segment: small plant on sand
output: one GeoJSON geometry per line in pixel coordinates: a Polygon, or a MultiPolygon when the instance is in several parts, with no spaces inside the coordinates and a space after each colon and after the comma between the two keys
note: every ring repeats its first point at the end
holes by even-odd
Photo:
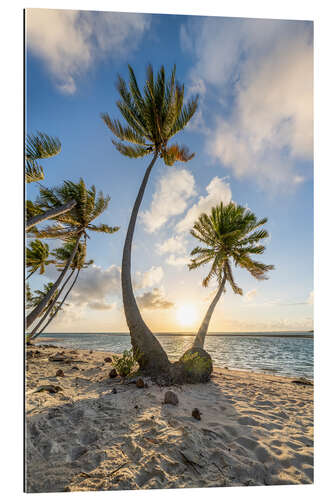
{"type": "Polygon", "coordinates": [[[114,358],[113,359],[113,364],[116,369],[118,373],[121,377],[125,377],[127,376],[132,372],[136,362],[132,349],[128,350],[125,350],[120,357],[114,358]]]}

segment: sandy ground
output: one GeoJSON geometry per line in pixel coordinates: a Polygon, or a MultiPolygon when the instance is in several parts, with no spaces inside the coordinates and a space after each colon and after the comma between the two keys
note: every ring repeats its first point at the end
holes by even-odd
{"type": "Polygon", "coordinates": [[[34,346],[27,349],[26,393],[26,491],[31,492],[103,490],[289,484],[313,483],[313,386],[293,383],[291,378],[222,369],[216,369],[209,384],[161,387],[146,379],[147,387],[139,389],[134,383],[124,383],[119,378],[109,379],[112,363],[103,361],[110,353],[63,349],[53,346],[34,346]],[[179,405],[163,404],[165,392],[170,389],[178,395],[179,405]],[[55,353],[64,353],[69,359],[65,362],[48,360],[55,353]],[[201,420],[197,420],[191,415],[194,407],[201,411],[201,420]],[[49,385],[60,387],[53,394],[42,388],[49,385]],[[63,370],[64,376],[54,376],[59,369],[63,370]]]}

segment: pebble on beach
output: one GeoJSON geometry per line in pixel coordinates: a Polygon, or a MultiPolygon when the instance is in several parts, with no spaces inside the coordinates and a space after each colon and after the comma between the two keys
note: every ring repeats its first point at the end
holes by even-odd
{"type": "Polygon", "coordinates": [[[177,394],[172,391],[167,391],[165,394],[164,399],[164,403],[167,404],[178,405],[179,402],[177,394]]]}

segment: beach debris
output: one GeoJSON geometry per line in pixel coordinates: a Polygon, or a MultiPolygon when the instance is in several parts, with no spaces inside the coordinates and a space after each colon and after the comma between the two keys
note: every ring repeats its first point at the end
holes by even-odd
{"type": "Polygon", "coordinates": [[[74,366],[70,369],[74,370],[78,370],[80,369],[76,366],[74,366]]]}
{"type": "Polygon", "coordinates": [[[109,357],[105,357],[107,358],[104,358],[104,362],[107,363],[111,363],[112,361],[113,360],[109,357]]]}
{"type": "Polygon", "coordinates": [[[312,381],[307,379],[303,377],[300,377],[300,378],[292,380],[292,383],[303,385],[313,385],[313,383],[312,381]]]}
{"type": "Polygon", "coordinates": [[[139,388],[144,388],[145,386],[144,380],[141,377],[137,379],[136,383],[136,387],[139,388]]]}
{"type": "Polygon", "coordinates": [[[164,396],[164,404],[167,404],[178,405],[179,402],[177,394],[172,391],[167,391],[164,396]]]}
{"type": "Polygon", "coordinates": [[[196,419],[199,420],[201,420],[201,413],[198,408],[194,408],[192,412],[192,416],[196,419]]]}
{"type": "Polygon", "coordinates": [[[37,388],[35,392],[39,392],[46,391],[50,393],[56,393],[63,390],[60,386],[50,385],[43,385],[38,388],[37,388]]]}
{"type": "Polygon", "coordinates": [[[62,369],[58,369],[56,373],[56,377],[64,377],[64,373],[62,369]]]}
{"type": "Polygon", "coordinates": [[[62,353],[57,353],[53,355],[51,355],[48,359],[49,361],[56,362],[64,362],[69,360],[69,358],[62,353]]]}
{"type": "Polygon", "coordinates": [[[112,368],[109,373],[109,377],[112,378],[113,378],[117,377],[118,373],[117,375],[117,370],[114,368],[112,368]]]}
{"type": "Polygon", "coordinates": [[[117,394],[117,389],[114,387],[111,392],[113,394],[117,394]]]}

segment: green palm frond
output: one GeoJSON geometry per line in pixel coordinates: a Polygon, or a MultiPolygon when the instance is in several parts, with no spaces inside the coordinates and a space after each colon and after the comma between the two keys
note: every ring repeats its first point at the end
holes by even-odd
{"type": "Polygon", "coordinates": [[[127,125],[123,126],[119,120],[113,119],[106,113],[102,113],[101,117],[108,128],[119,141],[113,140],[112,142],[120,153],[130,158],[139,158],[151,153],[156,153],[164,160],[165,164],[171,166],[177,161],[190,161],[194,155],[189,153],[187,147],[174,145],[168,148],[168,142],[170,138],[185,127],[196,111],[198,103],[198,96],[184,105],[184,86],[179,85],[176,81],[176,67],[172,69],[170,77],[166,79],[165,70],[163,65],[155,76],[152,66],[148,65],[146,73],[146,81],[142,91],[140,91],[133,69],[129,65],[129,82],[128,86],[123,78],[119,76],[117,86],[120,98],[116,105],[127,125]],[[128,143],[136,145],[131,147],[128,143]]]}
{"type": "Polygon", "coordinates": [[[42,132],[38,131],[36,135],[27,135],[25,147],[25,174],[26,182],[29,183],[44,180],[44,174],[43,167],[39,165],[38,160],[52,157],[58,154],[61,150],[61,144],[58,138],[53,138],[42,132]]]}
{"type": "Polygon", "coordinates": [[[203,281],[203,286],[207,286],[214,276],[221,284],[223,275],[230,285],[234,293],[242,295],[242,290],[235,282],[232,270],[231,264],[244,268],[255,278],[259,280],[267,279],[266,273],[275,267],[253,260],[250,256],[263,254],[265,247],[260,242],[269,236],[267,229],[259,228],[267,222],[267,218],[257,220],[256,216],[248,209],[231,202],[227,204],[220,204],[212,208],[209,214],[202,213],[194,224],[190,234],[207,246],[203,247],[195,247],[190,254],[192,258],[188,269],[195,269],[210,263],[210,269],[203,281]]]}

